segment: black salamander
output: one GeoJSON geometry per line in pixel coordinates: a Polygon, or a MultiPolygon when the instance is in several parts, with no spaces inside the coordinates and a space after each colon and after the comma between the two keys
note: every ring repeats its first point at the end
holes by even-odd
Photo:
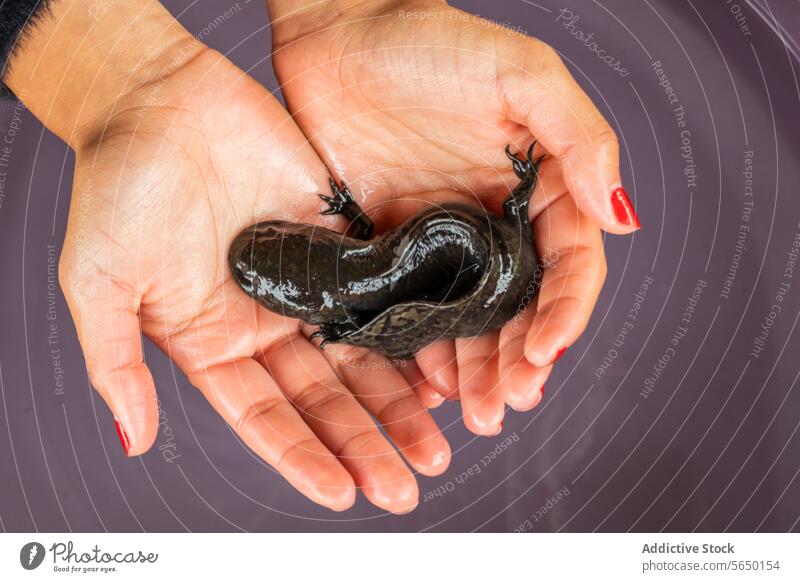
{"type": "Polygon", "coordinates": [[[350,219],[353,237],[321,227],[276,220],[261,222],[242,231],[230,247],[229,264],[235,280],[242,289],[270,311],[320,326],[312,336],[322,338],[321,348],[330,341],[365,347],[396,359],[408,359],[425,346],[440,338],[473,337],[500,328],[530,302],[538,287],[540,271],[529,219],[529,202],[537,181],[542,157],[532,161],[533,144],[522,161],[505,149],[520,182],[503,205],[503,218],[477,207],[458,203],[447,203],[425,210],[391,231],[372,237],[373,224],[357,204],[346,185],[340,187],[331,179],[332,196],[319,195],[329,206],[322,214],[341,214],[350,219]]]}

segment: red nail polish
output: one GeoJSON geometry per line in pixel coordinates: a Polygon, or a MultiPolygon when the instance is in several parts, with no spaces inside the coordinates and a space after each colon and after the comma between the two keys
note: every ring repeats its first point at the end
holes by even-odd
{"type": "Polygon", "coordinates": [[[568,347],[561,347],[563,348],[559,349],[552,361],[551,364],[553,364],[557,362],[563,355],[566,351],[568,347]]]}
{"type": "Polygon", "coordinates": [[[116,431],[126,456],[128,456],[130,447],[130,441],[119,420],[115,417],[114,419],[116,431]]]}
{"type": "Polygon", "coordinates": [[[614,212],[618,221],[625,226],[634,226],[641,229],[641,225],[637,215],[624,189],[619,187],[612,194],[611,199],[614,212]]]}

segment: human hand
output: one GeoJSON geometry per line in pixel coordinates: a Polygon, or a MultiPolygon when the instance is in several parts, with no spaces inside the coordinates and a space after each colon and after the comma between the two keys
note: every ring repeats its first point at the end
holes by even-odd
{"type": "Polygon", "coordinates": [[[227,264],[229,243],[243,227],[268,217],[314,222],[321,207],[316,194],[327,189],[327,171],[287,113],[267,91],[217,53],[198,44],[155,2],[130,2],[101,16],[112,22],[95,23],[80,0],[57,1],[16,57],[8,84],[40,118],[76,150],[76,167],[68,227],[60,262],[60,278],[84,351],[89,377],[114,414],[126,455],[140,455],[151,447],[159,427],[155,385],[141,353],[142,332],[170,356],[247,445],[311,500],[337,511],[351,506],[358,486],[374,505],[401,514],[417,505],[418,487],[411,472],[371,419],[375,416],[414,469],[431,476],[446,470],[450,452],[446,441],[399,371],[391,368],[356,369],[331,362],[301,334],[298,324],[261,309],[233,283],[227,264]],[[87,34],[92,58],[77,54],[72,42],[87,34]],[[71,68],[65,62],[91,64],[105,55],[107,64],[93,70],[71,68]],[[141,53],[141,47],[164,47],[163,53],[141,53]],[[71,77],[69,86],[57,84],[63,74],[71,77]]]}
{"type": "Polygon", "coordinates": [[[613,233],[629,233],[639,228],[638,219],[621,186],[616,135],[549,46],[455,9],[438,0],[300,2],[285,0],[269,0],[274,42],[274,63],[289,110],[327,164],[364,196],[363,204],[381,231],[428,204],[451,200],[480,203],[496,211],[516,181],[502,150],[507,143],[523,152],[535,137],[549,155],[542,167],[531,210],[537,250],[547,266],[535,306],[499,331],[477,338],[438,342],[416,356],[420,369],[442,396],[461,398],[466,425],[477,434],[495,434],[501,430],[505,402],[520,411],[536,406],[553,362],[585,329],[604,280],[606,268],[600,228],[613,233]]]}

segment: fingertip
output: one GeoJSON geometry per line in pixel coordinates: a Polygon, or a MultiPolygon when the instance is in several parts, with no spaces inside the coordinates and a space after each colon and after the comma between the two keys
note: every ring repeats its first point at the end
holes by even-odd
{"type": "Polygon", "coordinates": [[[450,462],[451,452],[450,446],[433,419],[426,411],[418,418],[414,419],[413,424],[405,423],[389,423],[388,428],[388,433],[403,456],[412,467],[421,474],[428,476],[436,476],[445,471],[450,462]]]}
{"type": "Polygon", "coordinates": [[[448,365],[436,371],[430,376],[429,380],[437,392],[444,398],[451,398],[458,390],[458,373],[452,366],[448,365]]]}
{"type": "Polygon", "coordinates": [[[397,369],[415,393],[422,404],[426,409],[433,409],[438,407],[444,402],[444,398],[431,384],[429,380],[424,377],[416,361],[412,361],[404,362],[404,365],[398,366],[397,369]]]}
{"type": "MultiPolygon", "coordinates": [[[[522,394],[513,394],[509,393],[507,397],[507,403],[514,411],[519,412],[526,410],[526,406],[529,404],[527,401],[526,393],[522,394]]],[[[535,387],[532,387],[530,391],[535,390],[535,387]]]]}
{"type": "Polygon", "coordinates": [[[439,407],[445,402],[445,398],[440,393],[427,383],[424,383],[416,388],[415,391],[422,404],[428,409],[434,409],[439,407]]]}
{"type": "Polygon", "coordinates": [[[126,456],[130,456],[130,452],[131,444],[129,436],[122,423],[115,415],[114,418],[114,422],[116,433],[124,452],[126,456]]]}
{"type": "Polygon", "coordinates": [[[133,457],[143,455],[151,449],[155,441],[157,433],[157,425],[153,426],[141,427],[137,430],[133,431],[126,430],[123,423],[115,418],[115,424],[117,424],[117,433],[126,456],[133,457]]]}
{"type": "Polygon", "coordinates": [[[419,489],[416,481],[412,476],[394,487],[393,496],[393,503],[389,511],[397,515],[404,515],[412,512],[419,505],[419,489]]]}
{"type": "Polygon", "coordinates": [[[471,410],[464,410],[463,415],[465,424],[468,429],[475,434],[481,436],[493,436],[499,433],[502,428],[502,423],[505,411],[503,406],[490,409],[487,407],[476,406],[471,410]]]}
{"type": "Polygon", "coordinates": [[[570,343],[569,339],[572,335],[572,330],[567,323],[562,322],[559,309],[553,308],[544,313],[537,313],[536,319],[526,335],[524,351],[525,359],[532,365],[538,368],[545,368],[555,363],[566,351],[570,343]]]}
{"type": "Polygon", "coordinates": [[[157,437],[158,429],[158,403],[152,378],[146,367],[142,364],[128,373],[119,375],[113,386],[104,385],[101,391],[111,409],[116,432],[124,453],[128,457],[140,456],[148,451],[153,445],[157,437]]]}
{"type": "Polygon", "coordinates": [[[359,487],[366,498],[375,506],[386,511],[397,514],[407,513],[413,510],[418,503],[419,493],[417,482],[409,468],[394,451],[386,449],[382,446],[361,451],[363,460],[353,474],[359,487]]]}
{"type": "Polygon", "coordinates": [[[568,346],[559,341],[551,341],[546,343],[533,340],[530,345],[526,346],[525,352],[525,356],[529,363],[538,368],[546,368],[553,365],[559,361],[568,350],[568,346]]]}
{"type": "Polygon", "coordinates": [[[417,482],[409,472],[407,475],[389,482],[384,482],[377,486],[372,486],[364,489],[364,492],[370,501],[378,507],[397,515],[403,515],[409,513],[415,509],[419,502],[419,491],[417,482]]]}
{"type": "Polygon", "coordinates": [[[154,444],[156,440],[158,432],[158,423],[157,419],[158,413],[156,405],[153,410],[147,413],[148,419],[142,419],[134,422],[135,429],[132,432],[131,445],[127,456],[138,456],[143,454],[150,450],[154,444]]]}
{"type": "Polygon", "coordinates": [[[433,388],[444,398],[449,398],[458,391],[458,369],[456,363],[455,343],[450,340],[442,340],[426,347],[416,355],[415,360],[421,372],[433,388]]]}
{"type": "Polygon", "coordinates": [[[434,477],[440,475],[446,471],[449,466],[451,459],[451,450],[449,445],[445,439],[442,437],[437,439],[435,445],[423,461],[414,463],[414,468],[423,475],[430,477],[434,477]]]}
{"type": "Polygon", "coordinates": [[[603,206],[600,214],[597,217],[604,231],[614,234],[623,235],[628,235],[640,230],[642,226],[633,204],[624,188],[619,183],[609,189],[610,194],[608,196],[607,201],[603,206]]]}
{"type": "Polygon", "coordinates": [[[532,366],[540,368],[549,366],[552,362],[555,356],[555,354],[551,348],[542,345],[534,338],[527,338],[525,350],[525,358],[532,366]]]}
{"type": "Polygon", "coordinates": [[[439,407],[444,403],[446,399],[439,394],[439,393],[434,390],[430,395],[427,404],[427,408],[431,409],[435,409],[439,407]]]}
{"type": "Polygon", "coordinates": [[[542,368],[531,365],[526,359],[519,362],[507,376],[506,380],[508,387],[506,394],[506,403],[514,410],[518,412],[528,411],[532,408],[534,398],[539,394],[550,373],[552,366],[542,368]]]}
{"type": "Polygon", "coordinates": [[[355,504],[356,496],[355,486],[341,488],[338,492],[325,491],[324,495],[319,495],[317,503],[322,505],[335,512],[342,512],[348,510],[355,504]]]}
{"type": "Polygon", "coordinates": [[[541,389],[536,392],[534,396],[529,403],[525,406],[519,409],[515,409],[516,411],[521,413],[528,412],[538,406],[541,402],[543,398],[544,392],[544,386],[542,386],[541,389]]]}
{"type": "Polygon", "coordinates": [[[345,511],[354,505],[356,498],[356,488],[352,477],[336,459],[328,456],[313,460],[306,460],[306,465],[294,478],[290,479],[291,484],[312,501],[336,512],[345,511]]]}

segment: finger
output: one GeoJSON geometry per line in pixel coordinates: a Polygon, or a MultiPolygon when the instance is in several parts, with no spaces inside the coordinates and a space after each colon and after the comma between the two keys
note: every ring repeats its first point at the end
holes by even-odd
{"type": "Polygon", "coordinates": [[[430,476],[438,475],[445,471],[450,462],[450,448],[433,419],[422,404],[403,376],[389,360],[365,349],[341,345],[326,346],[325,355],[343,382],[386,431],[391,439],[409,463],[420,473],[430,476]]]}
{"type": "Polygon", "coordinates": [[[455,343],[451,340],[440,340],[422,349],[415,356],[415,360],[423,375],[443,398],[452,398],[457,395],[459,383],[458,376],[458,368],[456,357],[455,343]]]}
{"type": "Polygon", "coordinates": [[[527,127],[539,142],[559,161],[567,186],[582,212],[593,218],[604,229],[611,233],[627,234],[641,227],[633,206],[622,188],[619,165],[619,144],[614,131],[566,68],[555,51],[544,43],[531,39],[524,55],[523,68],[512,64],[503,78],[503,90],[510,119],[527,127]]]}
{"type": "Polygon", "coordinates": [[[527,411],[534,407],[540,397],[543,387],[552,367],[541,368],[533,365],[526,359],[524,351],[526,334],[536,315],[536,304],[529,306],[504,326],[500,333],[499,344],[499,375],[505,391],[505,402],[516,411],[527,411]]]}
{"type": "Polygon", "coordinates": [[[422,404],[429,409],[438,408],[445,400],[433,386],[425,379],[414,360],[410,360],[397,367],[398,372],[402,374],[405,380],[414,391],[422,404]]]}
{"type": "MultiPolygon", "coordinates": [[[[545,157],[539,168],[537,183],[531,198],[529,216],[532,223],[540,214],[545,211],[561,197],[570,195],[564,180],[564,176],[560,168],[557,160],[551,157],[545,157]]],[[[534,156],[545,155],[537,150],[534,156]]],[[[501,191],[506,197],[508,196],[501,191]]]]}
{"type": "MultiPolygon", "coordinates": [[[[545,390],[544,385],[538,390],[534,391],[530,398],[531,398],[530,403],[527,408],[519,410],[519,412],[527,412],[538,406],[543,399],[545,390]]],[[[547,375],[549,375],[549,371],[553,368],[552,367],[545,369],[548,370],[547,375]]]]}
{"type": "Polygon", "coordinates": [[[541,368],[533,366],[525,360],[521,360],[513,370],[514,374],[519,374],[524,377],[518,380],[511,377],[506,392],[506,402],[515,410],[519,412],[526,412],[531,410],[540,402],[545,390],[545,384],[552,370],[552,366],[541,368]]]}
{"type": "Polygon", "coordinates": [[[456,340],[459,381],[459,390],[462,406],[462,411],[465,424],[469,430],[476,434],[487,436],[498,434],[502,429],[505,397],[498,376],[498,346],[499,332],[492,332],[476,338],[460,338],[456,340]]]}
{"type": "Polygon", "coordinates": [[[298,336],[295,340],[277,342],[265,348],[257,358],[270,373],[306,422],[351,474],[356,484],[373,504],[393,513],[407,513],[417,506],[419,493],[416,480],[388,441],[382,435],[370,417],[340,381],[320,351],[306,339],[298,336]]]}
{"type": "Polygon", "coordinates": [[[595,222],[584,215],[576,207],[571,197],[562,197],[536,220],[533,227],[539,253],[545,262],[542,282],[538,293],[536,314],[526,336],[525,356],[533,366],[544,367],[552,364],[585,330],[605,279],[607,269],[601,234],[595,222]]]}
{"type": "Polygon", "coordinates": [[[140,323],[138,317],[138,299],[109,279],[96,278],[92,283],[75,281],[73,273],[77,270],[62,262],[60,279],[76,328],[85,359],[90,381],[112,411],[118,435],[126,456],[141,455],[151,447],[157,435],[158,425],[157,398],[153,378],[143,359],[140,323]]]}
{"type": "Polygon", "coordinates": [[[281,392],[275,382],[259,363],[249,357],[218,365],[190,376],[190,381],[199,388],[209,402],[250,448],[286,478],[289,483],[314,502],[336,511],[341,511],[351,507],[355,500],[355,487],[351,476],[338,460],[320,441],[281,392]]]}

